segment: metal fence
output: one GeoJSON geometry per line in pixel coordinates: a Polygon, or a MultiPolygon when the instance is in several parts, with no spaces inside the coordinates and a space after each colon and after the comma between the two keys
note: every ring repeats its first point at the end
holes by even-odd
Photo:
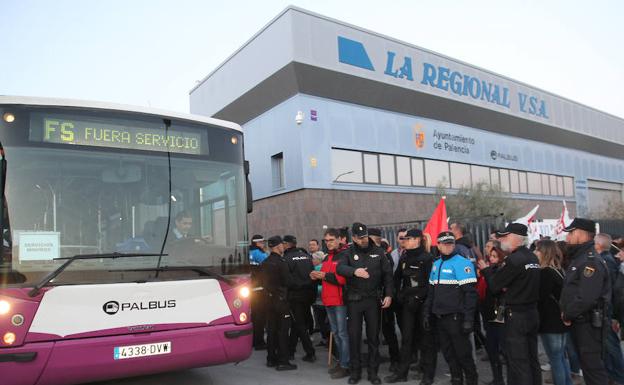
{"type": "MultiPolygon", "coordinates": [[[[478,248],[482,250],[489,237],[490,231],[504,228],[505,218],[499,215],[487,215],[487,216],[464,218],[451,218],[452,223],[458,222],[464,224],[467,230],[478,248]]],[[[368,225],[369,229],[371,227],[381,228],[382,236],[387,239],[394,249],[397,247],[397,235],[399,230],[403,228],[409,229],[414,228],[424,229],[427,226],[428,218],[404,222],[375,224],[368,225]]]]}
{"type": "Polygon", "coordinates": [[[605,219],[603,220],[595,220],[599,224],[600,232],[609,234],[615,237],[622,236],[624,235],[624,220],[605,219]]]}

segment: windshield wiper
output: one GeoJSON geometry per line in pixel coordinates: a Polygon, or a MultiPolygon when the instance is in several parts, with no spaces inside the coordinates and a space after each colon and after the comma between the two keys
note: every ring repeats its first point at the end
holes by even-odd
{"type": "Polygon", "coordinates": [[[90,254],[73,255],[75,256],[69,257],[56,258],[53,260],[65,260],[67,261],[43,278],[40,282],[36,284],[28,294],[31,297],[36,296],[42,288],[59,275],[72,263],[77,260],[102,259],[112,259],[130,257],[156,257],[165,256],[168,254],[138,253],[120,253],[116,252],[114,253],[90,254]]]}
{"type": "Polygon", "coordinates": [[[129,269],[119,270],[109,270],[112,272],[124,271],[127,272],[129,271],[134,272],[142,272],[153,271],[157,273],[167,271],[192,271],[197,273],[201,276],[207,276],[216,278],[218,280],[222,281],[231,286],[232,286],[236,283],[234,281],[224,276],[214,272],[201,266],[160,266],[162,267],[152,268],[129,269]]]}

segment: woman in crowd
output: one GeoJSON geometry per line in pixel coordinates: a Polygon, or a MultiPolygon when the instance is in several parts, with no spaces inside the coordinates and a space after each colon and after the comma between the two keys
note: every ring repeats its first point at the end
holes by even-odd
{"type": "Polygon", "coordinates": [[[540,327],[539,331],[541,340],[550,362],[554,385],[572,385],[570,366],[565,354],[566,340],[568,329],[562,322],[559,301],[564,279],[564,272],[561,265],[562,254],[555,241],[543,240],[537,244],[535,252],[539,259],[541,268],[540,295],[538,306],[540,317],[540,327]]]}
{"type": "MultiPolygon", "coordinates": [[[[504,385],[501,356],[502,348],[502,336],[504,317],[503,313],[504,303],[502,295],[495,295],[488,289],[484,276],[479,277],[478,289],[480,297],[479,307],[484,323],[486,334],[486,348],[491,367],[493,378],[489,385],[504,385]]],[[[485,249],[488,261],[479,260],[478,264],[480,269],[490,266],[494,271],[498,269],[504,258],[499,240],[491,240],[487,242],[485,249]]]]}

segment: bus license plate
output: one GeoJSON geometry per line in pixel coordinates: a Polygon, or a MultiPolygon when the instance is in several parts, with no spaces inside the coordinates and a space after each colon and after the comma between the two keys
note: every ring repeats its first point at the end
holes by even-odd
{"type": "Polygon", "coordinates": [[[114,359],[116,360],[143,357],[157,355],[167,354],[171,353],[171,342],[159,342],[161,343],[156,343],[140,345],[114,347],[114,359]]]}

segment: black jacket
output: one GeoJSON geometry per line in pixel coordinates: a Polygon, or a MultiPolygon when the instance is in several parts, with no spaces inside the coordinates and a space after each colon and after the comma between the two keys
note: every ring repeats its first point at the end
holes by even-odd
{"type": "Polygon", "coordinates": [[[273,301],[286,301],[288,293],[288,288],[290,280],[290,274],[288,270],[288,266],[281,255],[272,252],[261,265],[261,272],[264,291],[271,299],[273,301]]]}
{"type": "Polygon", "coordinates": [[[355,301],[367,298],[379,298],[383,291],[383,296],[392,297],[393,291],[392,266],[385,254],[384,250],[374,245],[373,241],[369,239],[369,246],[364,249],[359,248],[357,244],[353,244],[341,254],[341,259],[337,267],[337,273],[346,278],[346,301],[355,301]],[[354,273],[357,268],[366,268],[369,275],[368,279],[356,277],[354,273]]]}
{"type": "Polygon", "coordinates": [[[614,313],[613,318],[618,320],[622,324],[624,324],[624,272],[621,268],[617,275],[617,277],[613,285],[613,301],[614,313]]]}
{"type": "Polygon", "coordinates": [[[487,282],[488,286],[494,294],[499,294],[506,288],[505,298],[506,306],[512,308],[519,305],[530,305],[535,304],[539,301],[540,267],[537,256],[531,252],[528,248],[521,246],[506,258],[499,268],[495,272],[489,267],[481,271],[487,282]]]}
{"type": "Polygon", "coordinates": [[[291,248],[285,251],[284,256],[290,275],[288,299],[293,300],[298,300],[313,301],[316,297],[316,282],[310,278],[310,272],[314,270],[314,265],[310,256],[304,249],[298,248],[291,248]]]}
{"type": "Polygon", "coordinates": [[[559,301],[564,280],[564,273],[551,267],[547,267],[541,269],[540,278],[540,299],[538,304],[538,308],[540,317],[539,330],[540,333],[564,333],[569,330],[563,323],[561,319],[561,313],[559,301]]]}
{"type": "Polygon", "coordinates": [[[414,303],[422,303],[426,298],[429,285],[429,279],[434,258],[421,247],[410,250],[406,250],[399,261],[395,276],[395,286],[397,290],[397,298],[400,303],[411,305],[414,303]]]}
{"type": "Polygon", "coordinates": [[[596,308],[600,308],[604,311],[609,303],[611,296],[611,287],[608,269],[606,263],[594,250],[594,242],[590,241],[580,245],[570,248],[571,254],[571,262],[566,273],[566,277],[561,296],[560,303],[565,319],[573,321],[580,317],[589,317],[589,312],[596,308]]]}
{"type": "MultiPolygon", "coordinates": [[[[497,315],[496,312],[499,306],[504,303],[504,298],[503,293],[494,294],[489,286],[490,285],[485,285],[487,286],[485,294],[485,298],[479,303],[479,309],[482,316],[485,321],[491,321],[495,319],[497,315]]],[[[494,275],[499,267],[498,265],[494,265],[490,267],[494,275]]]]}

